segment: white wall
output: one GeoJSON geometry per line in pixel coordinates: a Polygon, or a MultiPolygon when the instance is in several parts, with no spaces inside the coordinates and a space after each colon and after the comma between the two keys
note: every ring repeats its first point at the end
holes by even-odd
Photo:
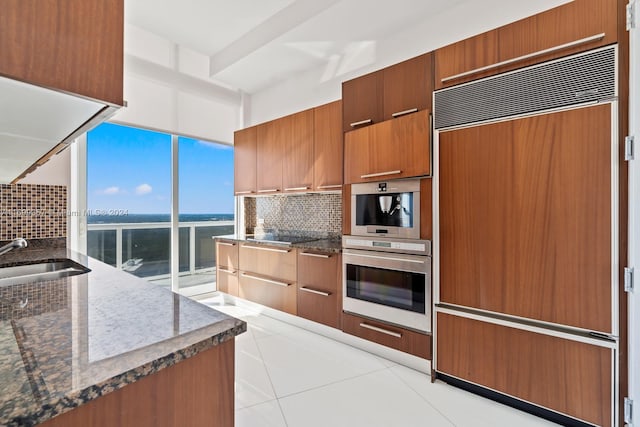
{"type": "Polygon", "coordinates": [[[176,45],[165,39],[130,25],[125,26],[125,62],[124,97],[128,106],[119,111],[110,121],[118,123],[141,127],[208,140],[227,143],[233,143],[233,131],[239,127],[240,107],[240,94],[211,81],[208,76],[208,57],[176,45]]]}
{"type": "Polygon", "coordinates": [[[245,122],[245,126],[259,123],[329,102],[341,98],[341,82],[351,79],[419,55],[454,42],[486,31],[567,2],[570,0],[509,1],[499,0],[469,0],[455,8],[437,15],[425,17],[421,23],[410,27],[392,37],[372,45],[363,46],[361,54],[352,59],[362,65],[355,69],[327,78],[328,67],[305,72],[280,84],[253,94],[251,100],[250,120],[245,122]]]}

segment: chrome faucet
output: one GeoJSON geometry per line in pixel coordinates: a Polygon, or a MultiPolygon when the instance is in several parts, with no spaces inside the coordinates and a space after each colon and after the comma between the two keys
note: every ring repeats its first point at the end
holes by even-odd
{"type": "Polygon", "coordinates": [[[24,248],[28,245],[26,240],[22,238],[18,238],[16,239],[4,246],[0,247],[0,255],[2,255],[14,249],[19,248],[24,248]]]}

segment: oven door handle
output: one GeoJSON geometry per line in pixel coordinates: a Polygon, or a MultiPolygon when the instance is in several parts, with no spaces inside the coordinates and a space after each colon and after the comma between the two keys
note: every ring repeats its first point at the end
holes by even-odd
{"type": "MultiPolygon", "coordinates": [[[[396,261],[406,262],[419,264],[423,264],[426,262],[423,260],[410,259],[404,258],[388,257],[376,255],[372,255],[357,253],[359,254],[354,254],[344,255],[348,256],[353,255],[351,256],[379,259],[383,260],[396,261]]],[[[348,260],[344,261],[348,263],[348,260]]]]}

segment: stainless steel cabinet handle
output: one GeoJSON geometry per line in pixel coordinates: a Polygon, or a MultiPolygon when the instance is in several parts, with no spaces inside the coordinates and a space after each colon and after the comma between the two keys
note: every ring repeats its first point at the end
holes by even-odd
{"type": "Polygon", "coordinates": [[[418,108],[411,108],[413,109],[403,110],[405,111],[396,112],[391,114],[392,117],[395,118],[405,115],[413,113],[418,111],[418,108]]]}
{"type": "Polygon", "coordinates": [[[257,280],[276,285],[286,287],[290,286],[290,283],[287,283],[270,279],[268,279],[246,273],[242,273],[242,276],[245,277],[257,280]]]}
{"type": "Polygon", "coordinates": [[[374,121],[371,119],[367,119],[361,121],[350,123],[350,127],[356,127],[361,125],[368,124],[372,123],[374,121]]]}
{"type": "Polygon", "coordinates": [[[218,270],[225,273],[231,274],[235,274],[236,272],[235,270],[231,270],[219,267],[218,266],[218,270]]]}
{"type": "Polygon", "coordinates": [[[595,35],[557,46],[521,56],[493,64],[468,71],[440,79],[442,83],[452,80],[476,74],[485,71],[533,58],[558,51],[566,49],[584,44],[603,39],[607,33],[601,33],[595,35]]]}
{"type": "Polygon", "coordinates": [[[277,188],[273,189],[264,189],[258,190],[258,193],[275,192],[281,191],[277,188]]]}
{"type": "Polygon", "coordinates": [[[282,253],[287,253],[291,251],[291,249],[279,249],[267,247],[254,246],[248,245],[243,245],[243,248],[259,250],[266,251],[282,253]]]}
{"type": "Polygon", "coordinates": [[[248,194],[252,194],[255,192],[251,190],[246,190],[248,191],[237,191],[236,194],[239,195],[248,194]]]}
{"type": "Polygon", "coordinates": [[[340,188],[342,187],[342,184],[337,184],[333,185],[325,185],[319,186],[316,188],[321,189],[340,188]]]}
{"type": "Polygon", "coordinates": [[[305,287],[304,286],[299,289],[302,291],[303,291],[319,295],[327,297],[331,295],[331,293],[322,291],[315,290],[307,287],[305,287]]]}
{"type": "Polygon", "coordinates": [[[376,326],[370,325],[366,323],[360,323],[359,325],[360,327],[368,329],[388,335],[398,338],[402,338],[402,334],[392,331],[381,328],[376,326]]]}
{"type": "Polygon", "coordinates": [[[305,186],[301,187],[296,187],[286,188],[283,190],[287,191],[290,191],[305,190],[309,189],[309,187],[305,186]]]}
{"type": "Polygon", "coordinates": [[[385,260],[398,261],[414,263],[419,264],[424,264],[425,261],[421,260],[407,259],[403,258],[387,257],[383,256],[371,255],[362,254],[358,253],[358,254],[353,256],[361,257],[378,259],[385,260]]]}
{"type": "Polygon", "coordinates": [[[393,170],[395,171],[390,171],[373,173],[362,175],[361,174],[360,178],[367,178],[383,176],[399,174],[403,172],[400,170],[393,170]]]}
{"type": "Polygon", "coordinates": [[[221,246],[234,246],[237,244],[233,243],[223,242],[219,242],[217,243],[221,246]]]}
{"type": "Polygon", "coordinates": [[[312,257],[323,258],[327,259],[331,257],[331,255],[325,254],[321,254],[306,252],[300,252],[300,255],[312,257]]]}

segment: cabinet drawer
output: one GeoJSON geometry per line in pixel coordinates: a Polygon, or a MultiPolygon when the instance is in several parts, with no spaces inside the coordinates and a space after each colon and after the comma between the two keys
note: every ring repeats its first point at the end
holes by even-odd
{"type": "Polygon", "coordinates": [[[239,297],[282,311],[295,315],[297,314],[296,299],[297,288],[294,281],[288,282],[270,278],[247,272],[240,272],[238,293],[239,297]]]}
{"type": "Polygon", "coordinates": [[[422,334],[399,327],[372,320],[345,312],[342,316],[342,330],[346,333],[389,347],[426,359],[431,360],[431,335],[422,334]]]}
{"type": "Polygon", "coordinates": [[[240,244],[239,255],[240,269],[245,272],[255,273],[259,275],[294,283],[296,280],[296,253],[294,249],[281,246],[270,246],[262,245],[240,244]]]}
{"type": "Polygon", "coordinates": [[[239,244],[237,242],[227,241],[216,241],[216,266],[223,267],[229,270],[238,270],[238,248],[239,244]]]}
{"type": "Polygon", "coordinates": [[[443,313],[437,313],[437,371],[462,379],[597,425],[611,426],[613,389],[612,380],[613,349],[551,336],[505,326],[443,313]]]}
{"type": "Polygon", "coordinates": [[[234,270],[227,269],[223,267],[218,267],[216,279],[218,292],[219,291],[235,296],[238,296],[238,272],[234,270]]]}
{"type": "Polygon", "coordinates": [[[340,321],[342,306],[340,254],[330,253],[322,253],[303,250],[298,251],[298,315],[305,318],[336,328],[340,328],[340,321]]]}

